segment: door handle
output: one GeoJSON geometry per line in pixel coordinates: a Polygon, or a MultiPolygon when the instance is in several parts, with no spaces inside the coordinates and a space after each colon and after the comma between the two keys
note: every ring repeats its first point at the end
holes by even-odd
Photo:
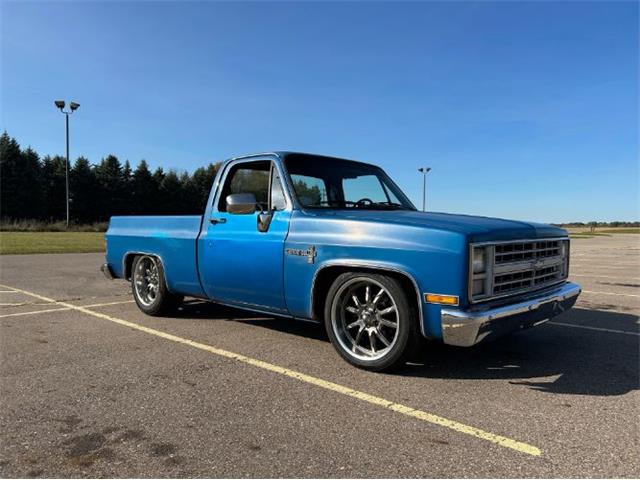
{"type": "Polygon", "coordinates": [[[210,218],[210,220],[209,220],[211,224],[226,223],[226,218],[210,218]]]}

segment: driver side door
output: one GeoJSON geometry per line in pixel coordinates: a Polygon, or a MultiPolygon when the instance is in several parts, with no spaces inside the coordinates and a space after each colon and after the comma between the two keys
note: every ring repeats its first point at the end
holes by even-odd
{"type": "Polygon", "coordinates": [[[199,265],[202,283],[208,297],[216,301],[234,305],[252,307],[275,312],[286,312],[283,270],[284,243],[288,232],[291,213],[291,203],[286,196],[279,168],[272,160],[240,160],[228,166],[222,180],[222,187],[214,199],[209,218],[205,218],[199,246],[199,265]],[[227,208],[228,197],[235,194],[252,194],[258,202],[255,211],[248,213],[230,213],[227,208]],[[265,216],[270,220],[265,230],[265,216]]]}

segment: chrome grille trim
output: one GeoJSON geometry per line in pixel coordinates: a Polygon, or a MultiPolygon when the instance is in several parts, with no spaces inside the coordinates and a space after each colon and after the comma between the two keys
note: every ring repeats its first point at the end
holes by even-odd
{"type": "Polygon", "coordinates": [[[548,257],[559,256],[561,249],[561,240],[543,240],[545,241],[511,243],[495,245],[494,249],[495,253],[494,264],[510,263],[508,262],[531,260],[548,257]]]}
{"type": "Polygon", "coordinates": [[[569,263],[569,237],[548,238],[475,243],[469,244],[469,274],[468,297],[471,303],[483,302],[538,290],[563,282],[567,279],[569,263]],[[474,249],[479,247],[483,248],[485,257],[485,270],[481,273],[473,273],[473,261],[474,249]],[[483,293],[473,295],[474,281],[482,282],[483,293]],[[562,254],[563,243],[566,243],[565,254],[562,254]]]}

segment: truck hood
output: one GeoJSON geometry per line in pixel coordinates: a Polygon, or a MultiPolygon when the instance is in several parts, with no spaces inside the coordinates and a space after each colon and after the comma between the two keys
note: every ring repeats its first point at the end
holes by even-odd
{"type": "Polygon", "coordinates": [[[561,228],[550,225],[537,223],[478,216],[414,211],[328,210],[307,210],[306,213],[313,216],[346,220],[422,227],[461,234],[471,242],[529,239],[568,236],[567,231],[561,228]]]}

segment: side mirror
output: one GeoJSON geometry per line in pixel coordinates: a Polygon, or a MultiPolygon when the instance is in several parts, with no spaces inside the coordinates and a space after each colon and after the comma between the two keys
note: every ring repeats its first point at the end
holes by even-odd
{"type": "Polygon", "coordinates": [[[251,193],[239,193],[235,194],[231,194],[226,197],[227,212],[233,214],[251,214],[256,212],[257,201],[255,195],[251,193]]]}

